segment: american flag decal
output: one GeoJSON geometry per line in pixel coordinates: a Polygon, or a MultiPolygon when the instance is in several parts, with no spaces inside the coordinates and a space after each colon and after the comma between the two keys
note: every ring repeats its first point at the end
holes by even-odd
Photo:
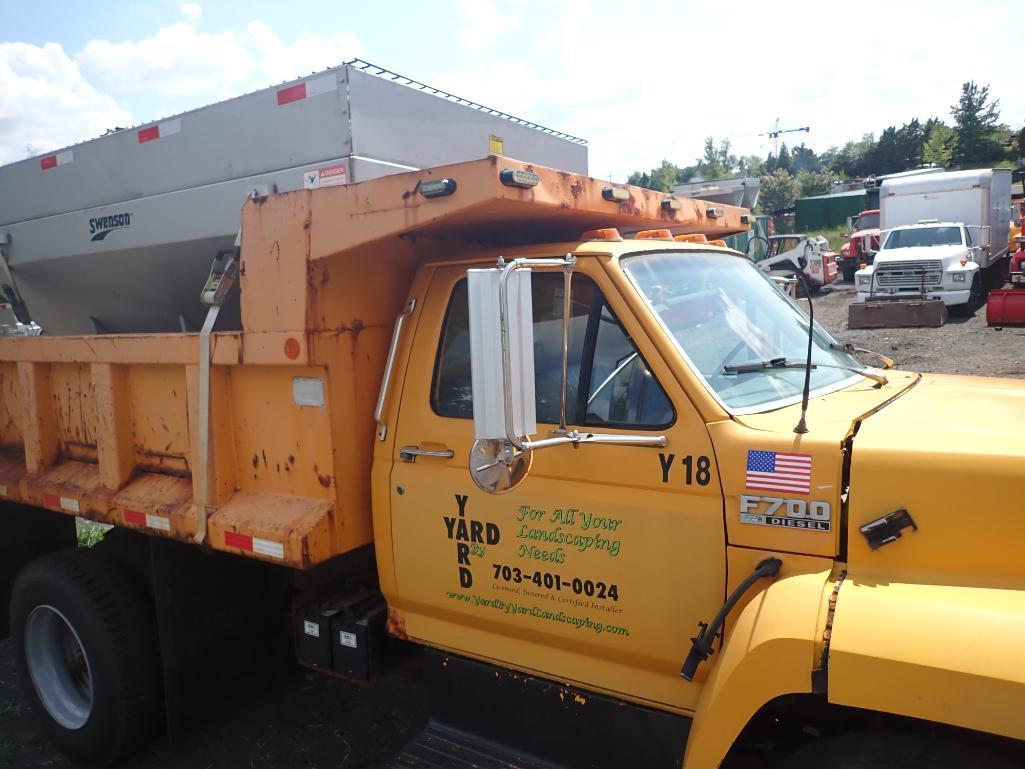
{"type": "Polygon", "coordinates": [[[750,489],[762,489],[801,494],[810,494],[812,459],[811,455],[757,450],[749,450],[746,471],[746,487],[750,489]]]}

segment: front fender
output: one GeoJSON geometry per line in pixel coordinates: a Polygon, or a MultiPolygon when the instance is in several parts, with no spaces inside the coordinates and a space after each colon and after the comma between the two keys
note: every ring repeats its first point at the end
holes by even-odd
{"type": "Polygon", "coordinates": [[[1025,740],[1025,665],[1022,661],[1022,643],[1025,638],[1025,592],[1012,589],[884,582],[861,578],[852,572],[843,583],[839,593],[830,646],[828,686],[829,702],[878,711],[884,711],[1025,740]]]}
{"type": "Polygon", "coordinates": [[[684,769],[713,769],[718,766],[745,725],[764,704],[782,695],[811,692],[811,671],[818,666],[826,609],[833,585],[830,579],[833,561],[824,559],[729,548],[729,579],[734,585],[748,575],[755,564],[767,555],[775,555],[783,560],[780,576],[751,597],[748,603],[731,615],[727,637],[723,648],[705,664],[714,664],[700,697],[689,738],[684,763],[684,769]]]}

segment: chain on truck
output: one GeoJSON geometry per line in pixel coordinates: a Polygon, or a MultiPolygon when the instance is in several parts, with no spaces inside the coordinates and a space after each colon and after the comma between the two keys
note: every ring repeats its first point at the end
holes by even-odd
{"type": "Polygon", "coordinates": [[[748,211],[591,179],[584,174],[491,156],[354,183],[253,197],[242,208],[240,248],[220,252],[203,293],[208,317],[199,332],[68,334],[0,339],[2,419],[0,592],[27,698],[53,741],[77,761],[113,763],[166,727],[172,737],[209,716],[214,695],[240,676],[254,683],[286,617],[299,663],[331,675],[371,681],[414,656],[431,696],[431,721],[393,765],[541,767],[780,765],[789,767],[1020,766],[1025,679],[1019,651],[1025,618],[1019,546],[1025,388],[1017,381],[873,370],[822,329],[750,259],[716,242],[749,226],[748,211]],[[115,526],[96,548],[74,549],[76,516],[115,526]],[[217,330],[218,314],[234,296],[239,303],[239,329],[217,330]]]}

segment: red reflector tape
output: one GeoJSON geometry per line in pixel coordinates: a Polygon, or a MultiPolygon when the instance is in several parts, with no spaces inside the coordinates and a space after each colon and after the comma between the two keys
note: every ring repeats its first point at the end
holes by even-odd
{"type": "Polygon", "coordinates": [[[299,100],[305,99],[307,95],[305,82],[277,91],[277,104],[280,106],[299,100]]]}
{"type": "Polygon", "coordinates": [[[142,143],[156,139],[160,137],[160,128],[158,124],[138,131],[138,142],[142,143]]]}
{"type": "Polygon", "coordinates": [[[126,523],[130,523],[135,525],[146,526],[146,516],[142,512],[126,509],[123,512],[123,519],[126,523]]]}
{"type": "Polygon", "coordinates": [[[229,531],[225,533],[224,538],[225,546],[234,547],[247,551],[279,559],[284,559],[284,547],[282,543],[229,531]]]}
{"type": "Polygon", "coordinates": [[[141,129],[137,133],[139,143],[143,143],[162,138],[181,132],[181,119],[175,119],[141,129]]]}
{"type": "Polygon", "coordinates": [[[78,500],[68,497],[60,496],[52,494],[43,494],[42,501],[44,506],[50,507],[69,512],[76,513],[80,513],[80,506],[78,500]]]}
{"type": "Polygon", "coordinates": [[[67,150],[58,153],[40,158],[40,167],[43,172],[65,164],[73,162],[73,150],[67,150]]]}

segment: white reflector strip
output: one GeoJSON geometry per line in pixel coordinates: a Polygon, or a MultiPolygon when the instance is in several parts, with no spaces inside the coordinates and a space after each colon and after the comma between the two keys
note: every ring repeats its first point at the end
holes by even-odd
{"type": "Polygon", "coordinates": [[[162,516],[147,514],[145,517],[147,527],[158,530],[168,532],[170,531],[170,525],[169,518],[162,516]]]}
{"type": "Polygon", "coordinates": [[[8,492],[7,490],[7,486],[5,485],[0,484],[0,495],[5,496],[7,496],[8,492]]]}
{"type": "Polygon", "coordinates": [[[252,537],[252,551],[264,555],[280,559],[284,559],[284,547],[282,543],[276,542],[255,537],[252,537]]]}
{"type": "Polygon", "coordinates": [[[181,119],[175,119],[159,124],[159,136],[162,138],[174,134],[181,133],[181,119]]]}
{"type": "Polygon", "coordinates": [[[67,511],[76,513],[80,512],[80,508],[78,500],[71,498],[60,496],[60,507],[67,511]]]}
{"type": "Polygon", "coordinates": [[[337,78],[334,74],[306,81],[306,96],[308,97],[326,93],[333,91],[337,89],[337,78]]]}

